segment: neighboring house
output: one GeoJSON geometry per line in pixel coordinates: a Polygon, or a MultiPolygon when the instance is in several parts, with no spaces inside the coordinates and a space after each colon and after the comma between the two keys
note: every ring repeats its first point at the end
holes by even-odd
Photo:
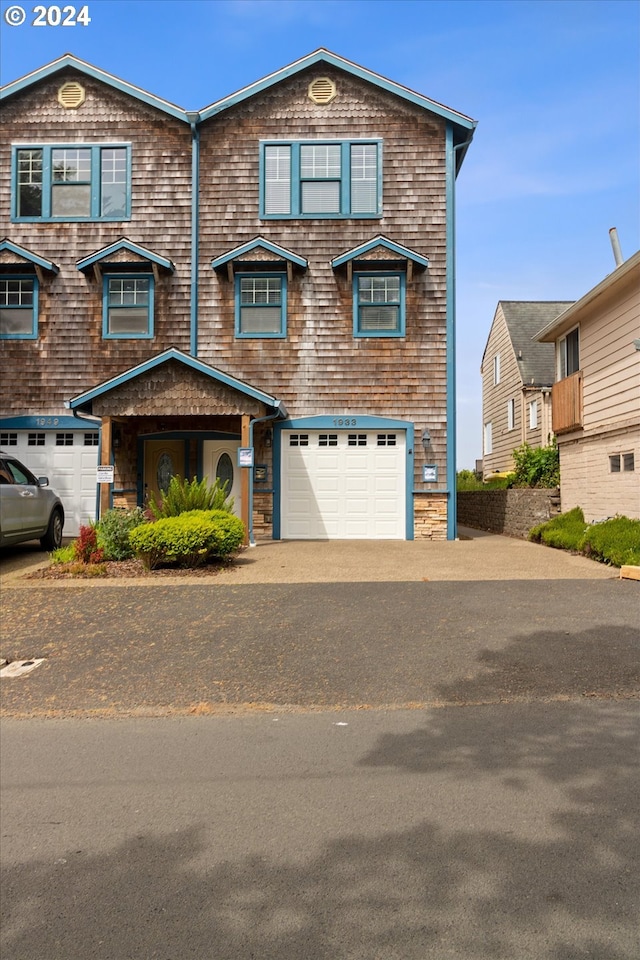
{"type": "Polygon", "coordinates": [[[46,471],[66,502],[68,535],[99,510],[142,503],[175,473],[225,480],[252,535],[277,538],[455,538],[454,184],[476,124],[474,120],[322,49],[197,112],[188,112],[68,55],[3,88],[0,275],[0,345],[3,368],[0,443],[13,448],[38,474],[46,471]],[[96,485],[96,463],[114,467],[114,482],[96,485]]]}
{"type": "Polygon", "coordinates": [[[512,471],[514,464],[512,454],[514,449],[526,442],[533,447],[546,446],[552,433],[551,416],[551,388],[555,378],[554,348],[551,344],[539,343],[532,339],[542,328],[570,305],[571,301],[538,302],[500,301],[497,306],[482,360],[483,474],[485,478],[497,473],[512,471]]]}
{"type": "Polygon", "coordinates": [[[540,331],[537,338],[541,343],[555,344],[557,380],[552,393],[553,425],[560,451],[561,499],[563,512],[580,505],[589,523],[619,514],[640,518],[640,251],[621,264],[601,282],[540,331]]]}

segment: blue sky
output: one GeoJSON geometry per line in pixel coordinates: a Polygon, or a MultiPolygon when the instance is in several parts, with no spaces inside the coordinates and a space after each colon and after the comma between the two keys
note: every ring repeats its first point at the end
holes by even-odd
{"type": "Polygon", "coordinates": [[[89,0],[89,26],[32,26],[34,3],[20,3],[27,15],[22,26],[8,26],[3,13],[16,4],[3,1],[0,34],[0,77],[6,84],[68,51],[186,109],[199,109],[322,46],[478,120],[478,128],[457,183],[458,363],[458,468],[471,467],[482,452],[480,361],[498,300],[566,300],[579,298],[615,267],[608,231],[616,225],[625,259],[640,247],[640,4],[630,0],[302,0],[89,0]]]}

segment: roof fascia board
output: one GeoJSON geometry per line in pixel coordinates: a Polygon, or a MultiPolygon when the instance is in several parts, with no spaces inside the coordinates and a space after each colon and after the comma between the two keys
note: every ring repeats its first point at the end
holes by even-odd
{"type": "Polygon", "coordinates": [[[627,277],[634,269],[640,265],[640,251],[637,251],[634,255],[624,262],[608,275],[604,279],[568,308],[553,321],[536,334],[532,339],[542,342],[549,342],[554,340],[576,322],[577,315],[585,308],[596,299],[607,292],[627,277]]]}
{"type": "Polygon", "coordinates": [[[358,246],[335,258],[331,262],[332,269],[334,269],[350,261],[357,259],[357,257],[366,253],[378,246],[381,246],[425,268],[429,266],[429,259],[413,251],[382,236],[379,236],[358,246]]]}
{"type": "Polygon", "coordinates": [[[327,63],[431,112],[436,114],[467,131],[474,131],[478,122],[401,85],[324,49],[320,48],[312,53],[218,101],[200,111],[202,121],[230,108],[317,63],[327,63]]]}
{"type": "Polygon", "coordinates": [[[264,248],[275,255],[296,265],[306,270],[308,265],[307,260],[262,237],[259,237],[255,239],[237,247],[225,254],[211,261],[211,268],[216,269],[225,265],[229,262],[257,248],[264,248]]]}
{"type": "Polygon", "coordinates": [[[0,244],[0,252],[4,251],[8,251],[29,261],[35,265],[55,275],[59,272],[59,267],[51,261],[45,259],[20,246],[5,238],[0,244]]]}
{"type": "Polygon", "coordinates": [[[124,249],[160,266],[172,273],[174,272],[174,266],[171,260],[160,256],[152,251],[146,248],[127,240],[120,240],[77,262],[77,269],[83,271],[87,269],[114,253],[124,249]]]}
{"type": "Polygon", "coordinates": [[[144,362],[90,390],[66,401],[65,406],[73,410],[80,408],[93,400],[173,359],[208,377],[234,389],[245,395],[261,402],[270,407],[280,407],[280,401],[273,397],[204,363],[196,358],[190,356],[175,348],[170,349],[144,362]]]}
{"type": "Polygon", "coordinates": [[[132,84],[122,80],[70,54],[65,55],[9,84],[0,89],[0,99],[5,99],[18,93],[66,68],[73,68],[79,72],[122,92],[182,121],[188,123],[186,111],[176,105],[162,99],[132,84]]]}

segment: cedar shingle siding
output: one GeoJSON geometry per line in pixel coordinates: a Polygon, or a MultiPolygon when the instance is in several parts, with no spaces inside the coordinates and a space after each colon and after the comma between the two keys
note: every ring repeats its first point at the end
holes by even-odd
{"type": "MultiPolygon", "coordinates": [[[[199,126],[197,359],[223,376],[190,369],[175,359],[147,370],[145,364],[172,346],[185,355],[192,351],[192,133],[186,114],[118,81],[76,63],[13,87],[3,107],[0,193],[1,235],[59,268],[58,275],[41,278],[37,340],[2,339],[3,374],[1,417],[62,415],[65,401],[91,393],[91,400],[76,411],[119,420],[116,478],[135,478],[136,437],[171,431],[222,431],[238,437],[241,424],[272,411],[264,397],[278,399],[289,417],[384,418],[414,426],[416,441],[409,453],[415,475],[406,484],[415,536],[447,536],[448,485],[456,492],[447,451],[447,268],[453,251],[446,206],[452,194],[452,153],[447,161],[448,126],[455,144],[471,138],[474,122],[357,67],[342,69],[329,53],[318,63],[280,76],[255,93],[237,96],[218,112],[209,108],[199,126]],[[260,140],[353,140],[382,141],[382,217],[260,218],[260,140]],[[11,222],[11,144],[130,144],[131,166],[131,217],[119,222],[11,222]],[[81,273],[76,264],[123,238],[173,264],[174,272],[156,268],[153,338],[108,339],[103,336],[102,269],[139,263],[141,257],[121,249],[81,273]],[[427,269],[381,244],[361,255],[367,269],[406,271],[405,335],[354,337],[352,263],[333,269],[330,261],[380,236],[430,262],[427,269]],[[288,263],[286,337],[236,338],[236,287],[232,274],[259,265],[281,271],[287,267],[272,251],[255,248],[215,271],[210,263],[260,236],[308,263],[288,263]],[[80,80],[87,97],[79,109],[65,110],[57,100],[58,89],[69,80],[80,80]],[[334,81],[337,95],[329,104],[315,104],[308,96],[309,84],[320,76],[334,81]],[[424,484],[421,469],[425,461],[438,466],[439,483],[424,484]],[[426,461],[420,436],[427,428],[432,440],[426,461]]],[[[254,436],[257,454],[277,480],[267,434],[261,427],[254,436]]],[[[269,495],[259,488],[260,524],[269,534],[269,495]]],[[[19,262],[5,251],[1,264],[19,262]]],[[[121,502],[133,502],[128,487],[121,502]]],[[[189,462],[199,462],[193,445],[189,462]]]]}

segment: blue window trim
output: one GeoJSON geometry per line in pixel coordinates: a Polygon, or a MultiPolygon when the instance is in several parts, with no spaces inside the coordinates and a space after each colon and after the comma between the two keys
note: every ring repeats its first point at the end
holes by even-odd
{"type": "Polygon", "coordinates": [[[382,170],[382,140],[378,138],[361,138],[350,140],[320,139],[309,140],[274,140],[260,141],[259,174],[259,219],[269,220],[298,219],[380,219],[382,215],[382,187],[383,183],[382,170]],[[341,213],[302,213],[301,207],[300,149],[304,145],[341,145],[341,166],[340,183],[341,213]],[[375,145],[377,149],[377,211],[370,213],[350,213],[351,195],[351,145],[375,145]],[[279,213],[271,214],[265,212],[265,148],[272,146],[291,146],[291,176],[290,213],[286,214],[279,213]]]}
{"type": "Polygon", "coordinates": [[[235,338],[240,339],[285,339],[287,334],[287,275],[283,272],[252,272],[235,273],[235,338]],[[274,333],[264,332],[242,332],[240,328],[240,312],[241,308],[240,297],[241,280],[248,278],[278,278],[281,283],[281,315],[280,330],[274,333]]]}
{"type": "Polygon", "coordinates": [[[15,309],[32,309],[32,330],[28,333],[21,333],[17,334],[7,333],[0,333],[0,339],[7,340],[34,340],[38,338],[38,316],[39,294],[39,282],[37,276],[33,274],[17,273],[13,274],[3,274],[1,279],[10,281],[21,280],[30,280],[33,284],[33,303],[31,308],[23,307],[16,307],[15,309]]]}
{"type": "Polygon", "coordinates": [[[154,335],[154,295],[155,279],[152,273],[139,272],[137,273],[108,273],[103,276],[103,339],[152,339],[154,335]],[[149,295],[147,325],[147,333],[109,333],[109,282],[115,279],[125,279],[130,280],[143,279],[149,281],[149,295]]]}
{"type": "Polygon", "coordinates": [[[123,222],[131,219],[131,144],[124,142],[102,142],[98,143],[23,143],[12,145],[12,201],[11,218],[13,222],[123,222]],[[51,215],[52,173],[51,153],[56,149],[87,149],[91,151],[91,214],[86,217],[56,217],[51,215]],[[100,214],[101,194],[101,152],[105,149],[124,149],[126,153],[126,204],[125,215],[113,217],[100,214]],[[41,216],[18,216],[18,152],[23,150],[43,150],[42,212],[41,216]]]}
{"type": "Polygon", "coordinates": [[[403,271],[354,271],[353,278],[353,335],[357,338],[368,338],[373,337],[396,338],[405,336],[406,328],[406,278],[403,271]],[[397,330],[360,330],[359,312],[360,306],[358,288],[358,279],[365,277],[398,277],[400,282],[399,301],[399,317],[397,330]]]}

